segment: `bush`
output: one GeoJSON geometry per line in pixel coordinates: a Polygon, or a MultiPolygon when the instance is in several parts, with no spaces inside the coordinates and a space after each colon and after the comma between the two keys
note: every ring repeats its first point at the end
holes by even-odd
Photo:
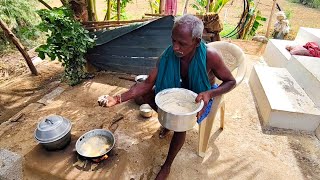
{"type": "Polygon", "coordinates": [[[88,48],[94,47],[94,40],[89,36],[89,32],[83,28],[81,24],[77,21],[73,19],[72,11],[64,7],[59,8],[54,8],[50,10],[43,9],[38,11],[39,16],[41,17],[42,21],[39,25],[39,29],[47,33],[48,38],[46,44],[39,46],[36,50],[37,53],[38,51],[40,59],[44,59],[46,54],[51,60],[55,60],[56,58],[61,62],[65,69],[65,76],[68,81],[70,85],[75,85],[79,83],[85,76],[84,68],[85,62],[84,56],[88,48]]]}
{"type": "Polygon", "coordinates": [[[314,8],[320,8],[320,0],[291,0],[291,2],[298,3],[308,6],[314,8]]]}

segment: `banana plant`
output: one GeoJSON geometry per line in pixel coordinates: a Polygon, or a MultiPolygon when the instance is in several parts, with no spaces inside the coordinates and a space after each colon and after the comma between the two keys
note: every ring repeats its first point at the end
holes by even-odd
{"type": "Polygon", "coordinates": [[[228,0],[217,0],[214,4],[214,6],[210,6],[212,7],[209,9],[213,9],[209,12],[213,12],[217,14],[221,11],[221,9],[230,1],[228,0]]]}
{"type": "Polygon", "coordinates": [[[247,39],[249,35],[250,36],[254,36],[260,26],[263,26],[263,23],[261,22],[265,22],[267,19],[261,15],[261,13],[258,9],[257,11],[257,6],[255,6],[254,0],[250,0],[249,2],[250,4],[250,8],[248,14],[247,12],[245,23],[242,24],[242,29],[239,33],[239,38],[242,39],[247,39]]]}
{"type": "Polygon", "coordinates": [[[262,22],[266,22],[267,18],[266,18],[262,16],[260,11],[257,11],[256,17],[251,29],[249,33],[250,36],[254,36],[256,33],[256,32],[260,26],[263,26],[262,22]]]}
{"type": "Polygon", "coordinates": [[[190,4],[190,5],[193,9],[197,10],[200,15],[203,15],[206,11],[207,0],[195,0],[195,3],[190,4]]]}
{"type": "MultiPolygon", "coordinates": [[[[209,11],[210,12],[212,12],[218,14],[221,10],[229,1],[230,0],[216,0],[212,2],[210,2],[209,11]]],[[[202,15],[203,14],[206,12],[206,8],[208,1],[206,0],[195,0],[195,3],[192,3],[191,6],[194,9],[198,11],[198,13],[202,15]]]]}
{"type": "Polygon", "coordinates": [[[151,9],[151,13],[158,14],[159,13],[160,1],[161,0],[149,0],[149,4],[151,9]]]}

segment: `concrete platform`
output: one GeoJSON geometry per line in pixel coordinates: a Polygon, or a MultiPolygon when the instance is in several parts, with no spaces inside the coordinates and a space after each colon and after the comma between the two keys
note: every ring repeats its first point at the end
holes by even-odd
{"type": "Polygon", "coordinates": [[[22,164],[23,158],[19,155],[15,153],[5,149],[0,149],[0,179],[3,180],[21,180],[23,179],[22,164]]]}
{"type": "Polygon", "coordinates": [[[250,86],[256,99],[258,108],[263,119],[264,126],[265,125],[273,127],[297,130],[303,130],[313,132],[319,126],[320,120],[320,112],[312,101],[285,68],[275,68],[256,65],[253,69],[249,80],[250,86]]]}
{"type": "Polygon", "coordinates": [[[300,27],[297,35],[295,39],[295,41],[301,45],[303,45],[307,43],[308,42],[318,42],[316,43],[320,44],[320,29],[312,28],[300,27]]]}
{"type": "Polygon", "coordinates": [[[268,42],[267,46],[263,55],[264,60],[266,61],[269,66],[274,67],[282,67],[282,68],[286,67],[286,66],[288,62],[291,57],[291,54],[284,48],[288,45],[296,45],[298,44],[294,41],[285,40],[271,39],[270,39],[268,42]]]}
{"type": "Polygon", "coordinates": [[[311,57],[303,56],[292,56],[286,68],[290,73],[292,76],[304,90],[309,97],[315,103],[318,108],[320,107],[320,97],[319,93],[320,87],[320,58],[311,57]]]}
{"type": "MultiPolygon", "coordinates": [[[[114,149],[110,152],[108,154],[109,157],[105,160],[99,163],[95,163],[89,160],[84,159],[78,156],[74,148],[78,137],[72,136],[70,144],[64,149],[57,151],[47,151],[39,144],[32,149],[29,153],[25,155],[26,163],[26,172],[28,176],[33,174],[37,174],[38,179],[40,174],[45,179],[117,179],[121,177],[118,177],[126,166],[128,158],[125,151],[120,149],[114,149]]],[[[32,177],[31,179],[36,179],[36,177],[32,177]]]]}

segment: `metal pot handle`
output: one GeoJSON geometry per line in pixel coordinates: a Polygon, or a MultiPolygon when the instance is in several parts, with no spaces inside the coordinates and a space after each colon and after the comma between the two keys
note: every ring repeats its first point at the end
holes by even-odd
{"type": "Polygon", "coordinates": [[[54,124],[50,119],[45,119],[46,124],[47,123],[54,124]]]}

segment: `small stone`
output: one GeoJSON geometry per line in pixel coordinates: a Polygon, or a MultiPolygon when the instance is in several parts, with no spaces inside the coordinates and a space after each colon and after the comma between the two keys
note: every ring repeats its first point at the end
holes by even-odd
{"type": "Polygon", "coordinates": [[[254,36],[252,39],[252,40],[264,43],[267,43],[268,42],[268,38],[267,38],[264,36],[254,36]]]}

